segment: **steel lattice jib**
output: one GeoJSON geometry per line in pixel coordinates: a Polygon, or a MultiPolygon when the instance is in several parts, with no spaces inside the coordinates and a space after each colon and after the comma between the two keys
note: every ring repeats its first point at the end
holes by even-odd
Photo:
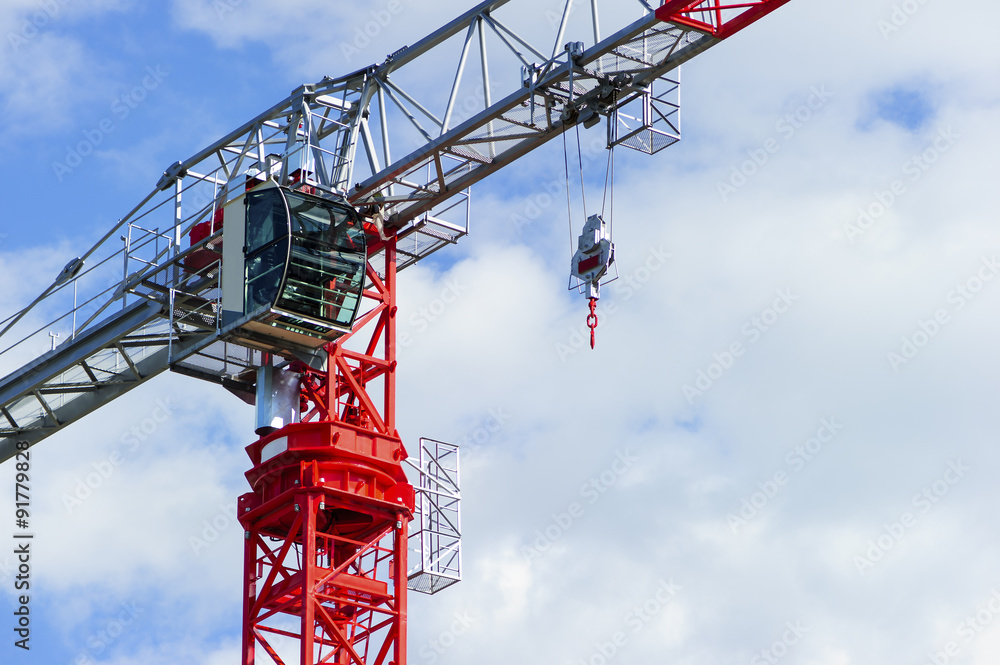
{"type": "Polygon", "coordinates": [[[351,330],[361,299],[367,256],[365,232],[360,218],[350,204],[279,186],[271,180],[257,184],[251,180],[246,189],[223,206],[222,281],[222,332],[226,337],[240,337],[240,343],[286,356],[299,352],[317,349],[351,330]]]}

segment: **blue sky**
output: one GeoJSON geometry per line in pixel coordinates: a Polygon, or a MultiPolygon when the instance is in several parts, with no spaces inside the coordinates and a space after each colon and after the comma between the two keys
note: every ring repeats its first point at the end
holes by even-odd
{"type": "Polygon", "coordinates": [[[867,117],[862,120],[863,127],[869,128],[877,121],[891,123],[908,132],[916,132],[934,120],[935,110],[932,92],[915,85],[899,84],[888,88],[873,91],[870,98],[870,109],[867,117]]]}
{"type": "MultiPolygon", "coordinates": [[[[400,276],[400,328],[413,341],[399,352],[399,423],[405,442],[424,436],[465,443],[465,581],[433,598],[412,596],[410,660],[413,665],[532,660],[600,665],[601,646],[623,634],[614,661],[698,664],[779,662],[818,665],[920,664],[951,648],[954,664],[993,665],[1000,655],[996,522],[996,337],[1000,283],[994,276],[1000,245],[992,174],[1000,148],[995,3],[967,2],[974,24],[942,3],[916,3],[909,14],[888,0],[829,3],[795,0],[683,68],[683,141],[652,158],[620,150],[617,159],[615,237],[621,280],[605,291],[596,351],[581,347],[587,303],[566,289],[569,239],[564,201],[545,190],[563,174],[562,144],[556,141],[473,189],[472,235],[400,276]],[[456,284],[462,294],[431,319],[422,315],[456,284]],[[471,626],[437,650],[458,615],[472,617],[471,626]],[[566,529],[559,519],[576,502],[585,509],[566,529]],[[533,205],[539,212],[529,226],[516,223],[533,205]],[[635,608],[649,604],[648,621],[635,622],[635,608]]],[[[401,2],[382,25],[388,3],[305,0],[280,9],[263,0],[50,0],[13,0],[0,7],[0,192],[0,318],[18,310],[151,189],[162,171],[285,97],[296,86],[374,63],[466,10],[471,2],[401,2]]],[[[37,518],[32,650],[24,654],[9,638],[14,600],[11,579],[0,579],[0,651],[4,663],[232,663],[238,661],[241,534],[231,527],[198,552],[190,543],[246,489],[244,447],[253,440],[253,410],[218,387],[172,375],[160,377],[35,448],[33,508],[37,518]],[[66,497],[118,451],[123,459],[80,506],[67,507],[66,497]],[[125,441],[166,399],[171,415],[131,447],[125,441]]],[[[544,30],[557,1],[509,3],[544,30]]],[[[602,195],[604,159],[586,167],[591,208],[602,195]]],[[[635,11],[632,3],[603,3],[609,22],[635,11]]],[[[520,72],[496,66],[501,85],[519,85],[520,72]]],[[[12,496],[0,491],[0,520],[13,516],[12,496]]],[[[429,81],[451,78],[450,67],[426,72],[429,81]]],[[[0,553],[9,551],[10,528],[2,528],[0,553]]],[[[600,141],[603,125],[580,137],[600,141]]],[[[0,485],[14,485],[8,463],[0,485]]]]}

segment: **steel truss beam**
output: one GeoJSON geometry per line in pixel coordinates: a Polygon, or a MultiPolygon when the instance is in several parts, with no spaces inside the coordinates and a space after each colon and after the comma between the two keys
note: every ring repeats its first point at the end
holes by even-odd
{"type": "Polygon", "coordinates": [[[370,263],[367,270],[373,287],[365,295],[376,304],[356,322],[352,332],[328,346],[328,372],[320,373],[303,366],[302,401],[312,405],[303,421],[274,431],[246,448],[254,467],[246,474],[253,491],[239,498],[240,519],[246,531],[244,577],[243,664],[254,665],[258,647],[277,665],[296,651],[300,664],[333,663],[340,665],[406,665],[407,552],[408,526],[414,511],[414,492],[400,464],[408,456],[395,430],[395,239],[390,236],[383,244],[381,277],[370,263]],[[347,343],[363,344],[360,350],[347,350],[347,343]]]}
{"type": "MultiPolygon", "coordinates": [[[[0,463],[15,455],[18,442],[34,444],[168,369],[175,369],[189,374],[199,371],[199,365],[214,364],[217,371],[202,370],[208,378],[236,388],[230,377],[254,366],[259,360],[259,353],[220,341],[217,315],[217,270],[205,269],[210,275],[187,271],[169,287],[162,285],[175,266],[167,264],[131,278],[121,288],[134,296],[130,302],[121,299],[122,309],[101,320],[83,325],[68,342],[48,352],[0,381],[0,463]]],[[[90,316],[91,322],[108,309],[102,306],[90,316]]],[[[252,385],[240,387],[243,392],[252,391],[252,385]]]]}
{"type": "Polygon", "coordinates": [[[161,319],[162,311],[159,303],[143,301],[135,303],[125,311],[90,329],[72,344],[55,349],[35,360],[16,374],[9,375],[0,384],[0,399],[4,405],[0,428],[0,462],[15,456],[17,442],[27,442],[31,445],[145,382],[167,369],[171,341],[176,345],[174,349],[181,357],[197,352],[211,341],[211,336],[204,333],[174,331],[173,335],[155,324],[161,319]]]}
{"type": "Polygon", "coordinates": [[[358,317],[352,332],[339,338],[328,347],[329,359],[325,374],[301,364],[294,368],[303,373],[303,396],[310,405],[301,419],[305,422],[335,420],[371,428],[383,435],[397,436],[395,422],[396,315],[397,309],[395,301],[397,251],[395,237],[390,237],[371,250],[377,255],[367,264],[367,275],[370,285],[363,293],[363,297],[372,304],[369,310],[358,317]],[[381,381],[381,391],[369,394],[369,388],[381,381]],[[375,259],[382,262],[381,274],[374,264],[375,259]],[[356,342],[360,347],[349,349],[356,342]]]}
{"type": "MultiPolygon", "coordinates": [[[[363,298],[369,306],[349,333],[328,346],[325,372],[288,358],[283,369],[301,374],[302,420],[263,436],[247,448],[253,467],[246,475],[252,491],[239,498],[239,520],[245,529],[242,664],[255,665],[258,654],[276,664],[406,665],[408,530],[416,499],[401,465],[408,456],[396,430],[396,273],[469,233],[469,187],[577,125],[591,126],[602,116],[627,126],[609,130],[609,141],[652,152],[677,140],[676,104],[651,90],[675,68],[789,0],[669,1],[656,11],[644,0],[641,19],[615,26],[603,37],[597,0],[590,0],[592,45],[568,35],[573,0],[566,0],[560,19],[541,39],[512,29],[519,12],[503,13],[511,0],[486,0],[423,40],[388,57],[384,63],[305,86],[216,142],[166,170],[150,193],[87,252],[72,261],[34,303],[0,323],[3,363],[52,334],[63,334],[65,342],[0,381],[0,462],[14,455],[18,441],[36,442],[167,369],[219,382],[240,394],[253,393],[253,369],[266,363],[248,340],[228,339],[221,323],[220,262],[195,270],[196,257],[218,251],[221,231],[182,249],[196,225],[214,219],[220,205],[244,194],[247,178],[267,178],[323,196],[346,197],[373,226],[363,298]],[[522,72],[495,100],[495,75],[503,67],[522,72]],[[442,51],[456,45],[446,70],[450,86],[439,86],[442,51]],[[642,112],[632,117],[622,110],[635,106],[642,112]],[[468,65],[478,55],[478,77],[468,65]]],[[[432,592],[458,580],[461,566],[457,451],[438,443],[435,454],[417,461],[422,491],[413,587],[432,592]]]]}
{"type": "Polygon", "coordinates": [[[246,528],[244,582],[244,663],[255,663],[258,648],[279,665],[285,662],[282,657],[298,656],[292,662],[310,665],[317,663],[368,665],[405,664],[405,575],[396,572],[401,564],[405,570],[407,517],[392,511],[359,513],[359,506],[319,487],[298,491],[292,501],[279,501],[280,506],[267,505],[246,512],[240,517],[246,528]],[[349,537],[340,534],[339,525],[329,517],[339,512],[373,517],[372,527],[349,537]]]}
{"type": "Polygon", "coordinates": [[[733,2],[729,0],[667,0],[655,13],[659,20],[687,26],[710,33],[718,39],[725,39],[729,37],[785,4],[790,0],[745,0],[741,2],[733,2]]]}
{"type": "MultiPolygon", "coordinates": [[[[181,244],[196,224],[212,219],[218,205],[240,192],[248,175],[261,175],[321,193],[346,195],[376,226],[394,235],[397,269],[403,269],[468,234],[471,186],[580,123],[588,124],[597,115],[615,118],[618,110],[636,102],[646,115],[666,120],[666,132],[627,134],[622,143],[651,152],[676,140],[669,102],[662,113],[650,87],[678,66],[788,1],[670,0],[657,10],[640,0],[643,16],[630,23],[599,20],[597,0],[591,0],[590,32],[575,36],[570,28],[573,0],[566,0],[558,26],[540,27],[527,37],[513,28],[524,11],[522,1],[486,0],[422,40],[389,56],[383,63],[298,88],[292,94],[216,142],[167,168],[152,191],[86,252],[70,263],[49,289],[24,310],[0,323],[0,361],[17,368],[16,353],[32,354],[55,333],[64,341],[59,353],[44,360],[44,370],[23,381],[21,369],[0,382],[0,457],[10,451],[16,438],[36,442],[149,377],[169,369],[219,382],[244,395],[253,391],[249,370],[260,363],[259,353],[227,342],[219,330],[217,269],[193,276],[183,267],[186,257],[220,240],[216,234],[185,250],[181,244]],[[151,301],[150,316],[134,329],[132,304],[151,301]],[[499,96],[493,92],[516,68],[523,71],[499,96]],[[89,332],[105,336],[103,346],[93,347],[86,339],[89,332]],[[449,85],[439,85],[442,61],[449,85]]],[[[365,382],[385,374],[385,368],[358,351],[336,355],[330,371],[339,372],[341,409],[358,409],[378,427],[393,428],[363,396],[365,382]]]]}

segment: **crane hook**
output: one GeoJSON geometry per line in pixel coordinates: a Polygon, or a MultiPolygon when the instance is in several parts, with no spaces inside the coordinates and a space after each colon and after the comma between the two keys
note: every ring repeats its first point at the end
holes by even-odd
{"type": "Polygon", "coordinates": [[[600,296],[601,281],[614,261],[614,246],[609,237],[607,225],[600,215],[593,215],[587,220],[578,242],[578,248],[572,259],[571,268],[570,289],[577,289],[585,293],[589,301],[589,314],[587,318],[587,324],[591,332],[591,349],[595,347],[595,331],[599,321],[596,312],[596,303],[600,296]],[[574,277],[577,282],[573,284],[574,277]]]}
{"type": "Polygon", "coordinates": [[[590,345],[593,350],[595,347],[595,334],[598,323],[598,318],[596,312],[596,308],[597,298],[590,298],[589,301],[590,312],[587,318],[587,324],[590,329],[590,345]]]}

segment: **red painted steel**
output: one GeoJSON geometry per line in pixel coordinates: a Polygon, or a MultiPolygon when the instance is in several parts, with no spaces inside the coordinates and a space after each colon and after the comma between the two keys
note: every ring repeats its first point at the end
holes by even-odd
{"type": "Polygon", "coordinates": [[[662,21],[692,27],[711,34],[718,39],[725,39],[790,1],[791,0],[750,0],[743,2],[734,2],[730,0],[668,0],[656,12],[656,17],[662,21]]]}
{"type": "Polygon", "coordinates": [[[601,265],[602,254],[597,254],[593,256],[578,262],[577,271],[579,273],[585,273],[601,265]]]}
{"type": "Polygon", "coordinates": [[[256,665],[257,654],[266,654],[262,661],[284,665],[281,654],[298,653],[296,662],[306,665],[331,662],[340,665],[406,665],[407,529],[414,510],[414,489],[406,480],[400,463],[408,456],[395,428],[395,306],[396,263],[395,238],[373,248],[384,253],[385,265],[381,277],[369,261],[368,277],[373,286],[363,294],[373,307],[357,321],[352,332],[328,346],[328,369],[324,374],[301,366],[303,421],[272,432],[246,448],[254,467],[246,475],[253,491],[240,497],[239,512],[245,531],[243,622],[243,665],[256,665]],[[361,351],[346,349],[348,342],[363,342],[361,351]]]}
{"type": "Polygon", "coordinates": [[[596,341],[595,336],[596,330],[598,323],[598,318],[596,312],[596,308],[597,298],[589,298],[589,314],[587,318],[587,324],[590,330],[590,344],[592,349],[594,349],[596,341]]]}
{"type": "MultiPolygon", "coordinates": [[[[257,653],[266,654],[268,662],[285,665],[282,654],[296,653],[300,665],[406,665],[407,595],[407,530],[414,511],[414,488],[407,483],[401,464],[407,455],[396,429],[395,410],[396,328],[396,239],[374,239],[366,271],[371,288],[362,293],[370,308],[359,318],[351,332],[328,346],[328,370],[319,373],[303,365],[292,368],[302,374],[301,396],[303,421],[270,433],[246,448],[254,467],[246,474],[253,490],[239,498],[240,521],[245,530],[243,621],[243,665],[257,665],[257,653]],[[372,264],[371,257],[381,253],[386,263],[380,274],[372,264]]],[[[693,27],[723,40],[790,0],[749,0],[740,4],[724,0],[669,0],[655,13],[662,21],[693,27]]],[[[597,321],[595,301],[591,299],[588,319],[593,347],[597,321]]]]}

